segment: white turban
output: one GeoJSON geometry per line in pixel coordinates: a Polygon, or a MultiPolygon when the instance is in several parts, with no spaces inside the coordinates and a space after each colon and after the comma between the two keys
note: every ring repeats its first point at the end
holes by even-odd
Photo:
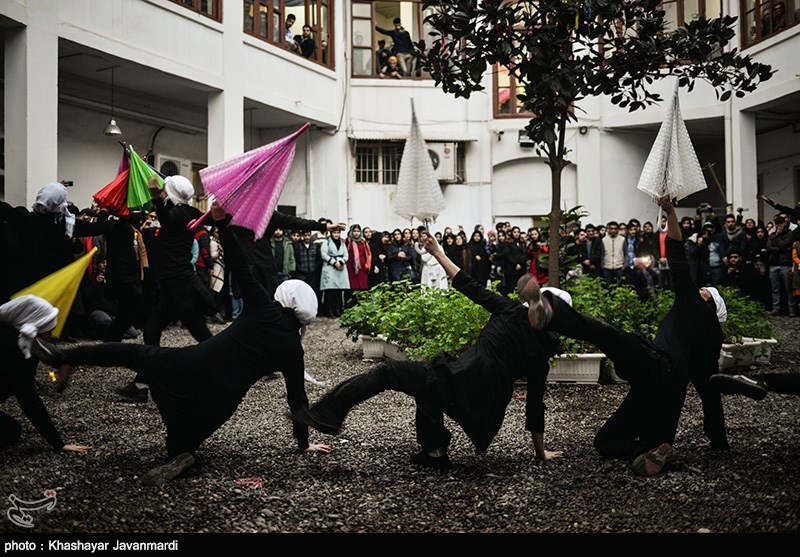
{"type": "Polygon", "coordinates": [[[288,308],[293,310],[297,318],[303,326],[310,324],[316,317],[318,306],[317,296],[313,289],[308,284],[303,281],[294,279],[290,279],[280,284],[275,293],[275,300],[285,308],[288,308]]]}
{"type": "Polygon", "coordinates": [[[166,178],[164,183],[167,196],[175,205],[187,204],[191,203],[191,199],[195,192],[192,184],[186,177],[179,175],[174,175],[166,178]]]}
{"type": "Polygon", "coordinates": [[[557,296],[565,302],[571,307],[573,306],[572,296],[567,292],[563,290],[557,288],[546,286],[548,287],[542,287],[541,290],[543,292],[551,292],[551,294],[557,296]]]}
{"type": "Polygon", "coordinates": [[[57,323],[58,310],[45,300],[33,295],[23,295],[0,306],[0,321],[8,324],[19,331],[18,346],[27,360],[31,357],[30,348],[34,338],[40,334],[54,329],[57,323]]]}
{"type": "Polygon", "coordinates": [[[717,317],[719,322],[722,323],[727,320],[727,310],[726,305],[724,300],[720,294],[717,288],[713,287],[703,287],[711,296],[715,304],[717,317]]]}
{"type": "Polygon", "coordinates": [[[32,207],[33,212],[40,214],[47,214],[51,213],[59,215],[64,218],[65,226],[65,235],[71,238],[73,234],[76,216],[69,212],[67,201],[67,191],[64,185],[59,183],[50,183],[39,190],[37,194],[36,200],[32,207]]]}

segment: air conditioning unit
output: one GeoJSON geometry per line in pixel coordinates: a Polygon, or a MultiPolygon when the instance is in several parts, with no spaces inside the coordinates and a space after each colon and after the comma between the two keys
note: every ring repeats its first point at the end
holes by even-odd
{"type": "Polygon", "coordinates": [[[190,179],[192,178],[192,161],[184,158],[163,154],[157,154],[155,161],[157,170],[166,176],[176,175],[180,175],[190,179]]]}
{"type": "Polygon", "coordinates": [[[439,142],[435,143],[427,143],[428,152],[431,157],[436,174],[437,180],[445,182],[451,182],[456,181],[457,177],[456,171],[457,149],[457,143],[451,142],[439,142]]]}

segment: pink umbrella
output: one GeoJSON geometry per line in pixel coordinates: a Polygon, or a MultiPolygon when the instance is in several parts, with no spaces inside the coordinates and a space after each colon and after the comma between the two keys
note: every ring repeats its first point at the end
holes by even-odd
{"type": "MultiPolygon", "coordinates": [[[[295,153],[296,139],[311,125],[307,122],[297,131],[286,137],[223,162],[200,170],[200,177],[207,193],[214,195],[218,204],[228,213],[232,215],[231,223],[253,230],[257,240],[263,236],[284,187],[295,153]]],[[[187,228],[195,228],[210,214],[210,210],[200,218],[190,222],[187,228]]]]}

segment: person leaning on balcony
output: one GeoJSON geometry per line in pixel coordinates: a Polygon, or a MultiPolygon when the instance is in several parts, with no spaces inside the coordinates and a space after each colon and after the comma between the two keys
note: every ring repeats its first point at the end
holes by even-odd
{"type": "Polygon", "coordinates": [[[393,18],[394,30],[383,29],[376,25],[375,30],[383,34],[391,37],[393,42],[393,54],[397,57],[403,76],[413,76],[416,70],[416,59],[414,58],[415,46],[408,31],[403,28],[399,17],[393,18]]]}
{"type": "Polygon", "coordinates": [[[380,68],[379,78],[394,78],[398,79],[403,77],[404,73],[402,69],[398,64],[398,58],[395,56],[390,56],[387,61],[386,65],[380,68]]]}
{"type": "Polygon", "coordinates": [[[313,58],[316,52],[316,44],[312,36],[312,28],[306,23],[302,28],[302,35],[293,37],[296,44],[295,50],[305,58],[313,58]]]}

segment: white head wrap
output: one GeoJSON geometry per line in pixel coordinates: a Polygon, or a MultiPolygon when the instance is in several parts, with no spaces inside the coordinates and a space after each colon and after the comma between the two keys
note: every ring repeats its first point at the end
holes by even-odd
{"type": "Polygon", "coordinates": [[[57,323],[58,310],[45,300],[33,295],[23,295],[0,306],[0,321],[8,324],[19,331],[18,346],[26,359],[31,358],[30,348],[34,338],[40,334],[54,329],[57,323]]]}
{"type": "Polygon", "coordinates": [[[41,214],[53,213],[59,215],[64,219],[65,225],[65,235],[71,238],[73,234],[76,216],[69,212],[67,201],[67,191],[64,185],[59,183],[50,183],[39,190],[37,194],[36,200],[31,209],[36,213],[41,214]]]}
{"type": "Polygon", "coordinates": [[[724,300],[720,294],[717,288],[713,287],[704,287],[704,289],[709,292],[715,304],[717,317],[719,322],[722,323],[727,320],[727,308],[724,300]]]}
{"type": "Polygon", "coordinates": [[[292,309],[300,323],[305,326],[311,323],[315,318],[317,313],[318,305],[316,293],[308,284],[303,281],[294,279],[290,279],[280,284],[277,289],[275,295],[275,300],[285,308],[292,309]]]}
{"type": "Polygon", "coordinates": [[[164,183],[167,196],[175,205],[185,204],[189,204],[195,192],[192,184],[186,177],[179,175],[174,175],[166,178],[164,183]]]}
{"type": "Polygon", "coordinates": [[[543,292],[550,292],[561,299],[565,302],[571,307],[573,306],[572,296],[567,292],[563,290],[553,287],[546,286],[548,287],[542,287],[541,290],[543,292]]]}

